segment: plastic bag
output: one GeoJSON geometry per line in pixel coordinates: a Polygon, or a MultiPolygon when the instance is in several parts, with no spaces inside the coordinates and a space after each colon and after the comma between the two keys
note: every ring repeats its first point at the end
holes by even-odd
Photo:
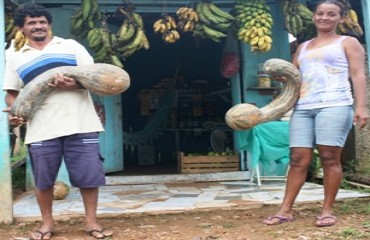
{"type": "Polygon", "coordinates": [[[239,56],[235,52],[231,52],[225,51],[222,58],[221,67],[221,75],[226,78],[230,78],[240,71],[240,60],[239,56]]]}

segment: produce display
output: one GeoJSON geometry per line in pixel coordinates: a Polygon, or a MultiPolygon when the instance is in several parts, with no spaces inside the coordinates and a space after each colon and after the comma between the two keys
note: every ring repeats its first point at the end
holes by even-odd
{"type": "Polygon", "coordinates": [[[272,34],[271,30],[273,25],[273,19],[269,7],[264,0],[238,0],[235,8],[236,20],[238,28],[238,39],[250,45],[252,52],[267,52],[271,50],[272,44],[272,34]]]}
{"type": "MultiPolygon", "coordinates": [[[[270,51],[273,45],[272,29],[274,25],[274,20],[266,0],[236,0],[229,13],[209,0],[191,0],[190,3],[175,10],[174,14],[165,12],[152,24],[152,30],[160,35],[164,43],[173,44],[180,40],[182,34],[190,33],[193,37],[201,39],[210,39],[219,43],[228,35],[236,33],[236,37],[244,43],[250,45],[252,52],[261,53],[270,51]]],[[[70,32],[80,40],[87,39],[88,45],[92,50],[96,62],[112,64],[122,68],[124,67],[123,63],[133,54],[140,49],[150,49],[150,44],[144,26],[144,20],[139,13],[135,12],[135,6],[128,0],[123,1],[123,6],[117,7],[115,15],[109,14],[101,10],[97,0],[81,0],[81,6],[70,18],[70,32]],[[118,30],[112,31],[108,19],[113,17],[117,21],[121,21],[118,30]]],[[[295,37],[299,43],[315,37],[316,30],[312,20],[313,13],[311,1],[304,2],[296,0],[280,0],[278,5],[285,19],[284,29],[295,37]]],[[[16,10],[17,5],[7,3],[5,7],[5,32],[6,48],[12,45],[17,52],[27,41],[14,24],[12,13],[16,10]]],[[[353,36],[359,38],[364,35],[357,12],[353,9],[349,0],[338,0],[344,4],[347,10],[344,20],[337,28],[337,34],[353,36]]]]}
{"type": "Polygon", "coordinates": [[[109,63],[117,66],[123,68],[123,61],[137,51],[143,48],[145,49],[149,49],[150,45],[144,30],[144,22],[142,18],[138,13],[134,12],[135,8],[132,3],[126,3],[124,7],[117,8],[117,14],[124,18],[123,22],[116,33],[112,33],[107,22],[107,17],[102,13],[96,0],[82,0],[81,8],[71,18],[71,23],[70,25],[71,33],[76,35],[78,38],[83,39],[87,38],[89,47],[94,51],[94,61],[102,63],[109,63]]]}
{"type": "Polygon", "coordinates": [[[360,26],[357,12],[353,9],[352,9],[350,4],[348,0],[341,0],[347,7],[347,13],[344,17],[344,21],[338,25],[338,27],[337,32],[340,34],[353,36],[358,38],[363,36],[364,33],[362,27],[360,26]]]}
{"type": "Polygon", "coordinates": [[[153,29],[155,33],[157,33],[162,34],[162,38],[165,43],[174,43],[180,39],[180,35],[178,31],[177,30],[177,24],[175,18],[168,14],[169,13],[164,13],[161,18],[155,21],[153,25],[153,29]]]}
{"type": "Polygon", "coordinates": [[[193,34],[194,37],[207,38],[211,39],[216,42],[221,42],[221,39],[227,36],[227,33],[232,24],[234,20],[234,16],[224,11],[218,7],[213,3],[209,1],[201,1],[196,4],[196,11],[199,17],[199,21],[195,23],[193,34]]]}
{"type": "Polygon", "coordinates": [[[284,0],[281,4],[281,9],[282,13],[285,18],[285,27],[288,32],[298,39],[298,42],[302,42],[315,37],[316,33],[316,29],[312,21],[313,13],[305,4],[297,2],[290,0],[284,0]]]}
{"type": "Polygon", "coordinates": [[[193,7],[180,7],[176,12],[177,18],[178,16],[177,28],[182,32],[192,32],[194,29],[196,23],[199,22],[199,16],[197,12],[195,11],[193,7]]]}

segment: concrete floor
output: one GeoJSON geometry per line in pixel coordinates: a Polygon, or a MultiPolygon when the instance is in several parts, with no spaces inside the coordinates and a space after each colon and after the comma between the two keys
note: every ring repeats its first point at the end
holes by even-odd
{"type": "MultiPolygon", "coordinates": [[[[173,183],[139,184],[115,185],[101,187],[100,191],[98,211],[98,216],[112,216],[116,215],[148,212],[187,211],[200,209],[244,207],[256,208],[261,207],[265,204],[276,204],[281,203],[284,193],[285,185],[285,181],[275,181],[263,182],[261,188],[249,181],[216,181],[211,182],[173,183]]],[[[79,191],[75,188],[71,188],[70,193],[65,200],[54,200],[53,211],[56,219],[67,219],[73,217],[84,215],[84,209],[79,191]]],[[[34,221],[40,219],[40,212],[38,208],[34,193],[31,191],[23,194],[14,202],[13,213],[15,219],[22,221],[34,221]]],[[[301,202],[319,201],[323,200],[323,189],[321,185],[310,183],[305,183],[296,201],[301,202]]],[[[357,191],[340,190],[336,199],[369,197],[370,194],[361,193],[357,191]]]]}

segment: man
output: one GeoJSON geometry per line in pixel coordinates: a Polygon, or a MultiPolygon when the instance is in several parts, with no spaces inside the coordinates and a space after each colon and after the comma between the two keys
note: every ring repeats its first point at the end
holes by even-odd
{"type": "MultiPolygon", "coordinates": [[[[105,184],[105,176],[99,152],[99,145],[98,134],[103,128],[94,108],[92,99],[88,91],[84,89],[73,79],[59,74],[49,86],[55,89],[27,123],[27,129],[25,141],[28,147],[35,184],[35,192],[42,216],[42,224],[40,228],[31,234],[32,239],[52,239],[54,222],[52,214],[53,187],[62,159],[64,159],[72,186],[80,188],[85,210],[86,232],[98,240],[113,235],[112,231],[103,229],[97,222],[96,215],[99,187],[105,184]]],[[[50,35],[51,29],[52,17],[45,7],[34,4],[28,4],[18,9],[14,16],[15,23],[27,40],[25,45],[17,51],[12,47],[6,52],[6,69],[3,90],[7,92],[6,97],[6,102],[9,108],[3,110],[10,113],[10,108],[22,87],[42,73],[49,69],[61,66],[71,66],[93,64],[93,59],[82,45],[71,39],[64,39],[50,35]]],[[[9,115],[10,123],[16,125],[22,125],[24,119],[9,115]]]]}

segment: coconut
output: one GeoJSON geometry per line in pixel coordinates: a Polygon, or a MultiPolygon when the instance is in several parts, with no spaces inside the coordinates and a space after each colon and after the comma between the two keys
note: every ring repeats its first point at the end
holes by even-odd
{"type": "Polygon", "coordinates": [[[70,191],[69,186],[63,182],[61,181],[56,181],[53,188],[53,192],[54,200],[60,200],[65,199],[68,195],[70,191]]]}

